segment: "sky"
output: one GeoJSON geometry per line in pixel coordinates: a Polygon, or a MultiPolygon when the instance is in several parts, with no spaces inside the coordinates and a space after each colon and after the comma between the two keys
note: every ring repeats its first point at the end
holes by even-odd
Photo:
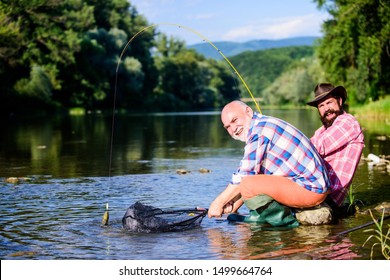
{"type": "Polygon", "coordinates": [[[144,16],[150,24],[158,24],[158,30],[168,35],[184,41],[189,45],[202,42],[202,36],[209,40],[213,42],[224,41],[241,42],[264,39],[280,39],[303,36],[321,36],[321,23],[329,17],[326,11],[319,10],[316,4],[309,0],[193,0],[130,0],[131,4],[136,7],[138,13],[144,16]],[[192,32],[167,23],[182,25],[197,32],[192,32]],[[203,36],[196,35],[195,33],[201,34],[203,36]]]}

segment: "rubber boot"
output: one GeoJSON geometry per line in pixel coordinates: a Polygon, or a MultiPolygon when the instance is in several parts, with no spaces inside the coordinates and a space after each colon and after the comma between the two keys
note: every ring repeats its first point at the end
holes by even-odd
{"type": "Polygon", "coordinates": [[[273,226],[278,227],[282,227],[293,228],[299,226],[299,223],[295,218],[290,208],[281,204],[274,200],[270,196],[264,195],[260,195],[244,201],[245,205],[251,210],[248,216],[241,216],[237,218],[237,215],[233,217],[233,216],[227,219],[232,220],[245,222],[252,223],[258,223],[262,224],[267,223],[273,226]]]}

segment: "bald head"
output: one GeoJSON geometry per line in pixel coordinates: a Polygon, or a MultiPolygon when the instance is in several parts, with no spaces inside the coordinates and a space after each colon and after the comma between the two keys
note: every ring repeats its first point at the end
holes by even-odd
{"type": "Polygon", "coordinates": [[[231,111],[232,110],[245,110],[245,108],[249,106],[243,102],[238,100],[234,101],[233,101],[225,105],[221,113],[221,117],[227,112],[231,111]]]}

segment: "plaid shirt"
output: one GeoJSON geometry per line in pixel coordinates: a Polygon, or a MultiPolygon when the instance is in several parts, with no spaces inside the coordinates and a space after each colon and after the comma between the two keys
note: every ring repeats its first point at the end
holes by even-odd
{"type": "Polygon", "coordinates": [[[231,184],[239,184],[243,176],[259,174],[269,174],[287,177],[308,190],[318,193],[324,193],[328,191],[330,184],[326,168],[322,159],[315,149],[308,138],[301,132],[290,124],[277,118],[261,115],[255,113],[252,120],[251,126],[248,132],[248,137],[243,158],[240,163],[239,169],[233,174],[231,184]]]}
{"type": "Polygon", "coordinates": [[[326,163],[331,182],[330,192],[329,197],[339,206],[342,204],[344,200],[361,156],[364,145],[364,138],[362,130],[358,122],[351,114],[344,113],[336,118],[332,125],[326,129],[324,126],[320,127],[315,133],[311,140],[315,147],[326,163]]]}

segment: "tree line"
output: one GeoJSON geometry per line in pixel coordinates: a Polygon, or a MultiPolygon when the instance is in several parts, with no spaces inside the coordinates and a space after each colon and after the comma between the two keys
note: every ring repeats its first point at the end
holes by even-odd
{"type": "MultiPolygon", "coordinates": [[[[2,113],[58,110],[79,107],[89,110],[112,108],[115,84],[118,109],[134,111],[146,111],[199,110],[219,107],[231,100],[248,95],[236,76],[225,62],[209,59],[187,48],[184,42],[161,33],[155,28],[150,28],[135,39],[119,61],[119,56],[129,39],[143,28],[151,25],[128,0],[1,0],[0,5],[0,108],[2,113]]],[[[327,10],[332,17],[323,24],[324,36],[314,48],[295,47],[240,54],[230,59],[244,77],[253,92],[267,103],[276,104],[302,104],[312,95],[312,88],[316,82],[326,81],[347,86],[352,102],[363,103],[386,96],[390,80],[390,26],[388,22],[390,8],[386,0],[359,0],[355,1],[315,0],[319,8],[327,10]]]]}
{"type": "Polygon", "coordinates": [[[150,23],[126,0],[7,0],[0,2],[0,108],[2,112],[21,112],[43,110],[54,110],[78,107],[89,109],[111,109],[117,71],[117,104],[119,109],[132,110],[188,110],[212,108],[238,97],[239,92],[228,68],[220,62],[206,59],[194,51],[187,49],[183,42],[174,38],[169,38],[154,28],[150,28],[136,39],[129,47],[119,63],[119,55],[130,38],[150,23]]]}

